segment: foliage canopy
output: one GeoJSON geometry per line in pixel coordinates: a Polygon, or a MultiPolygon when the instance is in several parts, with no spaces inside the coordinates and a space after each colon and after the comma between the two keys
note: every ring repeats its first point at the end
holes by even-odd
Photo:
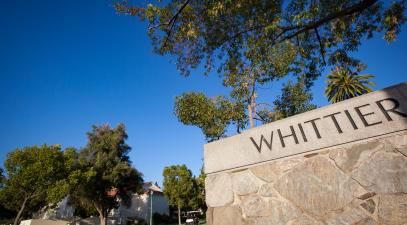
{"type": "Polygon", "coordinates": [[[196,190],[195,181],[191,171],[184,165],[172,165],[164,168],[163,174],[164,180],[163,179],[164,193],[165,197],[168,199],[170,206],[174,207],[178,209],[178,213],[179,223],[181,225],[181,209],[188,207],[196,207],[196,203],[195,200],[197,195],[196,190]]]}
{"type": "MultiPolygon", "coordinates": [[[[304,87],[294,89],[305,93],[299,99],[309,95],[308,90],[326,66],[339,66],[353,70],[363,65],[359,60],[350,56],[352,52],[357,51],[362,42],[378,33],[382,34],[386,41],[391,42],[395,40],[406,20],[405,14],[406,0],[396,0],[391,2],[374,0],[331,0],[327,1],[307,0],[275,1],[263,0],[248,1],[244,0],[171,0],[147,5],[133,5],[127,1],[118,3],[114,6],[118,12],[136,16],[149,24],[148,34],[152,41],[155,52],[161,55],[170,55],[176,58],[176,65],[182,75],[188,76],[193,69],[203,65],[207,74],[215,68],[223,80],[223,85],[230,90],[231,104],[244,105],[239,113],[247,115],[248,119],[243,124],[237,123],[239,128],[248,124],[254,126],[253,120],[257,119],[264,122],[270,122],[258,115],[272,114],[285,116],[312,108],[312,105],[295,105],[298,101],[291,101],[292,106],[286,106],[282,108],[301,108],[302,110],[291,110],[290,113],[277,111],[280,106],[265,108],[258,110],[256,101],[258,88],[288,76],[304,87]]],[[[177,98],[176,111],[181,122],[198,126],[202,129],[209,141],[224,136],[226,120],[233,122],[235,117],[223,118],[215,109],[206,114],[198,113],[202,118],[185,118],[180,111],[188,111],[203,99],[200,93],[193,95],[189,94],[179,97],[196,100],[190,105],[186,105],[177,98]]],[[[297,85],[288,83],[286,87],[288,91],[297,85]]],[[[206,110],[206,106],[196,110],[206,110]]],[[[296,97],[300,94],[288,94],[296,97]]],[[[279,96],[285,98],[286,94],[279,96]]],[[[283,103],[281,98],[278,102],[283,103]]]]}
{"type": "Polygon", "coordinates": [[[131,166],[131,161],[129,160],[128,153],[131,149],[125,142],[127,135],[124,125],[120,124],[115,128],[111,128],[107,125],[97,126],[93,126],[92,131],[88,133],[88,143],[86,147],[80,151],[78,158],[80,173],[78,181],[71,191],[71,195],[73,200],[84,208],[96,208],[100,219],[100,224],[105,225],[108,213],[112,209],[117,207],[119,203],[129,203],[132,194],[141,191],[143,179],[141,173],[131,166]]]}
{"type": "Polygon", "coordinates": [[[190,92],[177,97],[175,104],[175,113],[181,122],[187,125],[194,125],[201,128],[208,141],[210,141],[223,136],[227,126],[231,123],[236,124],[238,129],[244,128],[247,118],[244,112],[244,104],[237,102],[233,102],[223,97],[218,97],[214,99],[208,98],[202,93],[190,92]]]}
{"type": "Polygon", "coordinates": [[[15,150],[9,153],[5,162],[5,167],[6,175],[3,179],[3,184],[0,193],[0,199],[6,208],[13,210],[18,211],[14,224],[18,224],[20,219],[25,216],[28,216],[51,203],[56,203],[64,198],[68,192],[68,185],[65,178],[68,177],[69,172],[66,167],[70,164],[69,154],[62,153],[59,145],[48,146],[47,144],[40,146],[33,146],[15,150]]]}

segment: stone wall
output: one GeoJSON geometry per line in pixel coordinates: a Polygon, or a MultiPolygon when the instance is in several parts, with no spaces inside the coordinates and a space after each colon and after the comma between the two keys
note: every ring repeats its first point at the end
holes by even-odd
{"type": "Polygon", "coordinates": [[[338,148],[330,148],[306,155],[276,161],[243,169],[210,175],[206,178],[207,202],[209,208],[207,212],[207,225],[241,225],[245,224],[262,225],[324,225],[347,225],[351,224],[364,225],[384,224],[389,225],[400,225],[407,224],[407,131],[390,136],[371,140],[367,142],[348,145],[338,148]]]}
{"type": "Polygon", "coordinates": [[[301,114],[245,131],[241,134],[206,144],[204,148],[204,156],[206,179],[207,225],[214,225],[384,225],[407,225],[407,82],[398,85],[301,114]]]}

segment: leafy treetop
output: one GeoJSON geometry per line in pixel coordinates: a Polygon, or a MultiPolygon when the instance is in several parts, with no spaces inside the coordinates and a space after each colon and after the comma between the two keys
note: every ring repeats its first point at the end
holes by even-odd
{"type": "Polygon", "coordinates": [[[142,188],[142,174],[133,167],[127,153],[132,149],[126,143],[127,135],[124,125],[120,124],[115,128],[111,128],[107,125],[97,126],[93,126],[92,131],[88,133],[88,143],[86,147],[80,151],[78,158],[79,166],[80,170],[79,181],[71,190],[71,195],[75,202],[80,204],[84,208],[96,208],[100,218],[100,224],[105,225],[107,222],[107,215],[110,210],[118,206],[119,202],[130,204],[131,193],[140,192],[142,188]]]}
{"type": "Polygon", "coordinates": [[[373,90],[369,86],[375,85],[375,83],[369,80],[375,76],[368,74],[363,75],[357,74],[361,71],[351,71],[349,68],[338,67],[330,73],[327,77],[328,79],[327,86],[325,90],[325,95],[329,98],[327,99],[333,103],[341,101],[371,92],[373,90]]]}
{"type": "Polygon", "coordinates": [[[174,166],[165,167],[163,172],[164,182],[163,180],[164,192],[164,196],[168,199],[170,206],[174,207],[178,209],[178,213],[179,223],[181,225],[181,209],[188,207],[192,207],[196,206],[195,201],[197,196],[195,183],[194,178],[191,171],[184,165],[172,165],[174,166]]]}
{"type": "MultiPolygon", "coordinates": [[[[239,114],[245,114],[249,117],[245,124],[238,124],[238,128],[249,122],[254,127],[253,119],[263,120],[258,113],[289,115],[285,112],[279,112],[272,106],[267,109],[256,110],[257,102],[258,88],[289,75],[297,79],[297,83],[305,87],[295,89],[307,92],[325,66],[340,66],[351,69],[364,67],[360,61],[350,56],[366,38],[371,38],[377,33],[382,33],[385,40],[391,42],[395,40],[406,20],[405,14],[406,0],[396,0],[391,2],[375,0],[331,0],[327,1],[311,0],[293,0],[289,1],[273,0],[256,0],[252,1],[242,0],[172,0],[148,5],[133,5],[126,1],[116,3],[115,7],[118,12],[136,16],[149,24],[148,34],[152,41],[155,52],[161,55],[168,54],[176,58],[176,65],[183,76],[190,75],[191,70],[203,64],[207,74],[215,67],[223,80],[223,85],[230,89],[231,104],[244,104],[243,111],[239,114]]],[[[226,131],[221,129],[229,123],[215,123],[211,121],[224,121],[224,116],[214,112],[210,117],[207,124],[185,122],[201,127],[209,140],[218,139],[226,131]],[[217,130],[211,133],[207,130],[217,130]]],[[[200,95],[196,95],[195,101],[203,100],[200,95]]],[[[291,89],[296,84],[287,84],[286,88],[291,89]]],[[[178,114],[181,121],[189,121],[178,114]]],[[[177,114],[183,108],[177,105],[177,114]]],[[[230,117],[229,122],[234,121],[235,117],[230,117]]],[[[312,108],[310,105],[302,109],[312,108]]],[[[295,96],[299,94],[289,94],[295,96]]]]}
{"type": "Polygon", "coordinates": [[[0,199],[6,208],[13,210],[18,211],[14,224],[19,224],[20,219],[37,211],[50,203],[56,203],[65,197],[68,189],[65,180],[69,173],[66,167],[69,163],[69,156],[63,153],[59,145],[48,146],[47,144],[40,146],[34,146],[21,149],[17,149],[9,153],[5,162],[5,170],[7,174],[3,179],[3,186],[0,191],[0,199]]]}
{"type": "Polygon", "coordinates": [[[233,102],[223,97],[218,97],[214,99],[206,97],[203,93],[189,92],[182,95],[176,98],[175,109],[175,113],[181,122],[187,125],[195,125],[201,128],[207,140],[211,141],[223,136],[227,126],[231,123],[236,124],[238,129],[242,129],[247,120],[247,118],[244,112],[244,104],[237,102],[233,102]]]}

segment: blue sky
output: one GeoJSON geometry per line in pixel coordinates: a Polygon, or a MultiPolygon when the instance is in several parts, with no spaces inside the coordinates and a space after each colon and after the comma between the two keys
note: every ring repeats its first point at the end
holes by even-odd
{"type": "MultiPolygon", "coordinates": [[[[198,128],[186,126],[178,122],[173,112],[173,105],[175,97],[186,91],[202,91],[211,96],[227,93],[216,74],[205,77],[200,70],[194,71],[189,78],[181,77],[169,57],[163,57],[153,54],[151,44],[146,35],[146,25],[141,23],[135,18],[117,15],[112,7],[112,1],[108,0],[40,0],[5,0],[0,2],[0,161],[2,165],[8,151],[16,148],[38,144],[60,144],[64,147],[72,146],[79,148],[86,144],[86,132],[90,130],[92,125],[107,123],[114,127],[122,121],[126,126],[129,137],[128,142],[133,149],[130,156],[133,163],[144,175],[145,180],[162,182],[162,171],[165,166],[176,164],[185,164],[197,175],[202,164],[204,137],[198,128]]],[[[389,45],[379,36],[365,43],[355,55],[369,65],[365,72],[375,74],[376,89],[407,81],[405,53],[407,49],[407,32],[403,31],[396,42],[389,45]]],[[[317,81],[313,91],[315,104],[322,106],[328,104],[323,93],[326,73],[317,81]]],[[[263,92],[272,96],[279,92],[280,87],[275,85],[263,92]]]]}

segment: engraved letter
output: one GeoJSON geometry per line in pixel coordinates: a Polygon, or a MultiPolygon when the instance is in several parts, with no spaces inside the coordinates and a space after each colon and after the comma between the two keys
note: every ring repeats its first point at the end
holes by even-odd
{"type": "Polygon", "coordinates": [[[335,116],[336,115],[341,113],[339,112],[335,112],[337,113],[333,113],[323,117],[325,118],[330,117],[332,120],[338,132],[339,133],[343,133],[343,132],[335,116]]]}
{"type": "Polygon", "coordinates": [[[403,117],[407,117],[407,114],[401,112],[396,110],[400,105],[398,101],[396,99],[392,98],[388,98],[378,101],[376,101],[376,103],[380,109],[387,119],[389,121],[393,121],[393,120],[390,116],[388,112],[391,112],[398,115],[403,117]],[[389,109],[385,109],[383,105],[382,104],[383,101],[390,101],[394,103],[394,104],[393,108],[389,109]]]}
{"type": "Polygon", "coordinates": [[[357,126],[350,114],[348,110],[344,110],[345,113],[351,124],[354,129],[355,130],[359,128],[357,126]]]}
{"type": "Polygon", "coordinates": [[[298,122],[298,126],[302,135],[304,142],[307,142],[307,139],[305,133],[301,124],[299,123],[298,122]]]}
{"type": "Polygon", "coordinates": [[[260,153],[261,153],[262,145],[263,141],[269,149],[271,152],[272,148],[273,132],[272,130],[270,138],[270,142],[269,142],[265,139],[263,135],[261,135],[260,142],[259,146],[254,139],[252,138],[254,137],[250,137],[250,139],[258,151],[260,153]]]}
{"type": "Polygon", "coordinates": [[[305,123],[309,123],[309,122],[311,123],[314,130],[318,139],[322,138],[321,137],[321,136],[315,122],[316,120],[320,120],[320,118],[316,118],[308,121],[303,122],[305,123]]]}
{"type": "Polygon", "coordinates": [[[294,126],[290,126],[291,132],[291,134],[283,136],[281,133],[281,130],[279,129],[277,130],[279,135],[280,140],[283,148],[285,147],[284,138],[292,136],[293,137],[296,144],[299,144],[295,131],[293,127],[294,126]]]}
{"type": "Polygon", "coordinates": [[[373,113],[375,112],[371,112],[364,114],[362,114],[361,110],[360,112],[360,108],[365,107],[371,105],[369,104],[365,104],[357,107],[355,107],[355,109],[358,115],[362,121],[365,126],[366,127],[376,125],[382,123],[382,121],[380,121],[372,123],[369,124],[365,118],[367,116],[375,114],[373,113]]]}

